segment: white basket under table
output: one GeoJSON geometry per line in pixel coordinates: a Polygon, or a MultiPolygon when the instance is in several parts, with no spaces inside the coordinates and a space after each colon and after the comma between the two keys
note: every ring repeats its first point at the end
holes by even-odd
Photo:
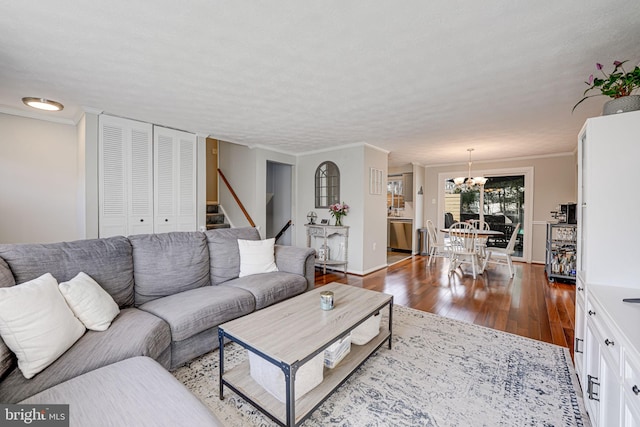
{"type": "Polygon", "coordinates": [[[297,426],[306,418],[374,352],[386,342],[391,350],[393,297],[387,294],[346,285],[332,283],[226,323],[219,326],[220,358],[220,399],[223,399],[223,391],[225,386],[233,390],[278,424],[285,426],[297,426]],[[344,338],[374,315],[385,311],[388,306],[388,324],[381,325],[377,334],[364,345],[353,346],[343,359],[332,368],[322,366],[322,381],[316,385],[319,378],[315,365],[327,348],[344,338]],[[227,339],[236,342],[251,352],[255,374],[251,376],[251,364],[248,360],[229,370],[224,369],[224,343],[227,339]],[[264,375],[256,370],[264,371],[266,363],[273,365],[282,373],[279,377],[285,386],[272,387],[273,375],[264,375]],[[334,295],[334,309],[325,311],[320,308],[320,294],[324,291],[332,291],[334,295]],[[296,393],[296,382],[304,389],[304,394],[296,393]],[[313,365],[312,369],[298,370],[308,362],[313,365]],[[298,372],[314,377],[295,378],[298,372]],[[313,387],[307,391],[310,381],[313,387]]]}

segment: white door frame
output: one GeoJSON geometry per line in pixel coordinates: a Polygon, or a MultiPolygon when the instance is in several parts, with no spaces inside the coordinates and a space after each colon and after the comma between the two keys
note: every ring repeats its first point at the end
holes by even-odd
{"type": "MultiPolygon", "coordinates": [[[[520,167],[518,168],[506,168],[496,169],[474,170],[474,176],[494,177],[501,176],[524,175],[525,189],[524,213],[525,219],[525,223],[521,225],[524,231],[523,252],[523,257],[513,257],[514,260],[531,263],[533,236],[533,197],[534,167],[520,167]]],[[[438,228],[444,227],[445,181],[457,176],[466,176],[469,171],[451,171],[449,172],[443,172],[438,174],[438,191],[437,224],[438,228]]]]}

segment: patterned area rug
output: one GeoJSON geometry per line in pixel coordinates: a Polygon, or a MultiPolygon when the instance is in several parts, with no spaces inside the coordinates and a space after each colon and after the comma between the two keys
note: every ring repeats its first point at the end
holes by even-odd
{"type": "MultiPolygon", "coordinates": [[[[436,426],[440,427],[457,426],[590,426],[578,388],[568,349],[561,347],[395,305],[394,310],[394,326],[393,349],[383,346],[301,425],[306,427],[335,426],[436,426]]],[[[174,375],[202,400],[228,427],[270,426],[274,423],[230,390],[225,387],[225,401],[218,399],[218,351],[213,351],[174,371],[174,375]]],[[[246,351],[232,343],[225,348],[226,367],[230,368],[246,358],[246,351]]]]}

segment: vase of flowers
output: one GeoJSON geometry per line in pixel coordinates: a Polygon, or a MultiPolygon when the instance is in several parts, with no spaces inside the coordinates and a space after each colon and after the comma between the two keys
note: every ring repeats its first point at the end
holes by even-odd
{"type": "Polygon", "coordinates": [[[342,217],[347,215],[349,208],[349,206],[343,202],[339,203],[333,204],[329,206],[329,211],[335,219],[335,226],[342,226],[342,217]]]}
{"type": "Polygon", "coordinates": [[[589,86],[583,94],[585,96],[573,106],[572,112],[581,103],[588,98],[595,96],[604,95],[613,99],[604,104],[603,115],[606,115],[630,111],[640,110],[640,95],[634,95],[631,93],[640,87],[640,67],[636,66],[633,70],[626,72],[623,66],[627,61],[613,61],[614,69],[610,74],[604,73],[602,64],[596,62],[596,69],[602,73],[603,78],[596,77],[592,74],[585,83],[589,86]],[[586,94],[593,90],[599,90],[600,93],[589,95],[586,94]]]}

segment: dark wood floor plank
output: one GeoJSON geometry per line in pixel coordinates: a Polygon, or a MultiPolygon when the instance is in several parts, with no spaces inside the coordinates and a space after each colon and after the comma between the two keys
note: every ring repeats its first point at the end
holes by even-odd
{"type": "Polygon", "coordinates": [[[575,288],[574,284],[548,283],[542,264],[515,263],[515,277],[510,279],[508,269],[503,266],[492,266],[483,274],[473,280],[468,266],[464,266],[465,275],[459,269],[453,275],[448,275],[448,259],[436,258],[431,266],[427,266],[428,257],[416,255],[409,259],[363,277],[329,271],[325,274],[316,268],[316,286],[337,282],[388,293],[394,295],[394,303],[446,317],[491,328],[566,347],[573,351],[575,288]]]}

